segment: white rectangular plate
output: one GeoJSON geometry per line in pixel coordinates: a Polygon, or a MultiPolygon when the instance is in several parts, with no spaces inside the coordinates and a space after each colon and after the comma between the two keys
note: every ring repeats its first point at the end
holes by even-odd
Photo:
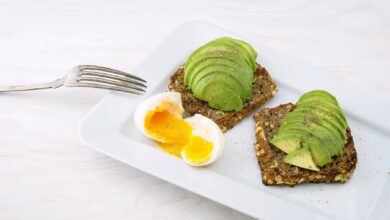
{"type": "Polygon", "coordinates": [[[369,93],[355,86],[334,78],[315,69],[260,45],[254,42],[207,23],[191,22],[178,27],[139,67],[132,71],[148,81],[148,90],[146,96],[136,97],[111,91],[90,111],[80,125],[80,137],[85,144],[102,153],[174,184],[257,218],[270,219],[287,219],[292,217],[302,219],[384,219],[389,216],[390,200],[390,138],[390,105],[388,100],[369,93]],[[345,184],[307,184],[291,187],[264,186],[261,181],[260,174],[254,149],[255,138],[254,133],[254,120],[249,116],[225,134],[226,142],[225,150],[221,158],[215,163],[207,167],[197,168],[188,166],[181,160],[162,151],[135,129],[133,121],[133,112],[138,103],[150,95],[167,90],[167,83],[170,76],[181,63],[182,65],[191,52],[201,45],[220,36],[229,36],[243,39],[252,44],[259,53],[258,62],[266,67],[278,85],[279,93],[263,107],[275,106],[288,102],[295,102],[302,93],[314,89],[325,89],[336,95],[347,116],[348,121],[351,128],[358,154],[358,165],[352,178],[345,184]]]}

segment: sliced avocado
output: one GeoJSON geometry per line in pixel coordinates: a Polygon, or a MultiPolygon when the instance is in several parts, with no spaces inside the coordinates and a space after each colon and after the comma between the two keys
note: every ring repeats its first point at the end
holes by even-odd
{"type": "Polygon", "coordinates": [[[341,120],[336,117],[339,115],[335,114],[332,114],[327,111],[322,110],[318,108],[314,109],[307,107],[302,107],[298,109],[295,109],[294,112],[296,113],[300,112],[302,113],[311,112],[316,115],[322,120],[320,121],[324,121],[329,124],[332,128],[336,130],[340,137],[344,140],[344,144],[345,144],[347,140],[346,133],[346,127],[345,127],[338,121],[341,120]]]}
{"type": "MultiPolygon", "coordinates": [[[[319,146],[321,145],[316,145],[308,143],[307,146],[308,146],[314,161],[317,165],[321,167],[331,162],[332,160],[330,155],[326,148],[319,146]]],[[[306,144],[304,143],[303,145],[305,146],[306,144]]]]}
{"type": "Polygon", "coordinates": [[[207,101],[210,107],[225,111],[239,111],[243,108],[243,104],[240,98],[237,94],[237,93],[232,90],[227,86],[217,81],[214,81],[210,83],[203,89],[205,94],[203,98],[206,102],[207,101]]]}
{"type": "Polygon", "coordinates": [[[186,84],[184,85],[191,87],[190,81],[206,66],[212,65],[216,63],[216,62],[225,61],[226,63],[230,63],[234,66],[241,70],[240,75],[246,79],[247,79],[252,82],[253,80],[253,73],[251,73],[251,69],[250,68],[243,59],[240,59],[237,54],[235,54],[228,52],[215,51],[211,51],[204,54],[204,56],[201,56],[197,59],[192,62],[188,67],[184,69],[184,74],[188,76],[186,84]]]}
{"type": "Polygon", "coordinates": [[[276,147],[288,154],[292,152],[301,147],[301,142],[302,138],[299,135],[295,134],[287,133],[289,134],[284,134],[276,136],[273,137],[270,142],[271,143],[276,147]]]}
{"type": "MultiPolygon", "coordinates": [[[[300,157],[295,154],[301,155],[301,152],[306,152],[305,155],[309,150],[312,160],[317,166],[321,167],[332,161],[332,156],[343,154],[346,137],[347,122],[345,116],[338,103],[335,97],[326,91],[318,90],[314,90],[303,95],[297,103],[295,109],[284,118],[282,120],[277,133],[270,142],[280,149],[288,153],[285,159],[286,163],[290,162],[297,157],[299,164],[302,160],[300,157]]],[[[301,167],[311,169],[302,165],[301,167]]]]}
{"type": "Polygon", "coordinates": [[[199,72],[195,72],[190,77],[189,85],[191,85],[190,88],[191,88],[195,87],[202,78],[209,75],[209,74],[213,74],[216,72],[224,73],[229,76],[233,78],[240,86],[241,88],[240,92],[242,99],[244,102],[251,96],[252,92],[251,82],[249,78],[244,75],[246,74],[238,74],[243,70],[239,69],[235,69],[241,67],[237,65],[238,66],[231,65],[231,62],[229,60],[221,59],[220,60],[216,60],[214,63],[206,65],[201,65],[205,67],[201,69],[200,68],[199,72]]]}
{"type": "Polygon", "coordinates": [[[316,108],[317,109],[312,109],[305,107],[307,108],[303,108],[294,110],[294,113],[300,115],[304,114],[308,114],[308,113],[316,115],[318,119],[318,123],[321,127],[326,128],[328,132],[324,132],[332,134],[332,138],[334,139],[334,146],[336,149],[336,154],[334,155],[339,155],[343,154],[344,150],[344,145],[345,145],[347,141],[346,132],[346,128],[342,126],[339,122],[339,119],[336,118],[329,115],[328,113],[316,108]]]}
{"type": "Polygon", "coordinates": [[[217,41],[220,40],[225,39],[223,40],[229,39],[245,48],[255,61],[257,57],[257,52],[255,51],[253,47],[244,41],[236,39],[235,39],[228,37],[224,37],[216,39],[217,41]]]}
{"type": "Polygon", "coordinates": [[[240,96],[241,102],[245,102],[248,96],[248,92],[246,91],[245,86],[241,85],[239,80],[233,77],[235,76],[229,73],[229,71],[225,71],[219,66],[213,66],[209,70],[201,72],[195,80],[193,85],[194,85],[192,90],[195,96],[200,96],[205,92],[202,92],[203,89],[205,85],[214,81],[222,82],[240,96]]]}
{"type": "Polygon", "coordinates": [[[321,146],[326,147],[331,157],[337,155],[339,155],[343,150],[343,145],[344,147],[342,140],[338,135],[339,134],[335,133],[330,129],[322,125],[312,125],[312,127],[313,133],[317,134],[317,137],[321,140],[322,144],[321,146]]]}
{"type": "Polygon", "coordinates": [[[313,97],[322,97],[324,99],[328,99],[332,102],[338,105],[337,99],[331,94],[329,92],[322,90],[312,90],[314,91],[307,92],[299,98],[298,103],[306,99],[313,97]]]}
{"type": "Polygon", "coordinates": [[[314,108],[322,110],[330,114],[335,114],[337,119],[341,119],[339,121],[342,125],[343,127],[347,128],[347,125],[346,118],[339,106],[332,104],[328,102],[323,102],[316,100],[312,100],[314,101],[307,100],[309,101],[304,101],[297,104],[297,109],[304,108],[302,107],[314,108]]]}
{"type": "Polygon", "coordinates": [[[225,81],[223,82],[216,80],[209,80],[205,77],[205,85],[201,85],[202,89],[199,90],[199,99],[203,100],[208,102],[209,106],[215,108],[225,111],[237,110],[242,108],[242,101],[238,94],[231,89],[229,84],[228,86],[225,81]]]}
{"type": "Polygon", "coordinates": [[[214,41],[211,41],[204,45],[199,48],[192,53],[191,54],[187,60],[184,66],[184,71],[185,71],[184,75],[184,79],[185,85],[188,85],[189,75],[190,74],[186,74],[186,71],[189,71],[192,67],[194,65],[194,61],[200,56],[204,56],[205,54],[209,52],[213,52],[213,54],[221,57],[223,56],[223,52],[228,52],[239,55],[238,51],[232,50],[223,45],[219,44],[214,40],[214,41]]]}
{"type": "Polygon", "coordinates": [[[207,71],[203,71],[199,76],[199,80],[196,80],[193,85],[192,90],[195,96],[201,98],[208,94],[206,93],[205,95],[204,89],[208,84],[213,82],[215,81],[227,86],[231,89],[239,96],[243,103],[244,102],[245,102],[247,97],[247,93],[245,89],[240,84],[238,80],[234,78],[233,77],[228,71],[222,71],[222,67],[217,67],[217,69],[215,69],[211,68],[211,69],[207,71]]]}
{"type": "Polygon", "coordinates": [[[330,125],[326,123],[322,123],[319,128],[316,129],[320,130],[323,135],[321,138],[321,140],[323,140],[328,143],[330,144],[326,146],[330,147],[329,148],[328,151],[330,152],[331,156],[342,155],[344,152],[344,143],[343,139],[342,139],[334,128],[330,127],[330,125]]]}
{"type": "Polygon", "coordinates": [[[200,55],[211,50],[219,50],[223,49],[224,51],[225,47],[223,45],[222,48],[220,44],[216,44],[216,39],[205,44],[194,51],[191,54],[187,60],[188,61],[192,61],[192,60],[197,58],[200,55]]]}
{"type": "Polygon", "coordinates": [[[297,121],[303,122],[308,124],[308,125],[313,123],[318,124],[320,119],[310,111],[300,112],[299,113],[298,109],[293,110],[295,111],[289,113],[282,121],[280,127],[282,127],[292,122],[292,121],[296,122],[297,121]]]}
{"type": "Polygon", "coordinates": [[[287,155],[283,158],[283,161],[286,163],[300,167],[311,170],[318,171],[319,171],[319,169],[313,160],[311,153],[308,147],[305,147],[298,149],[287,155]]]}
{"type": "Polygon", "coordinates": [[[284,127],[289,124],[294,123],[301,123],[306,126],[310,128],[318,130],[318,132],[316,132],[317,136],[321,136],[321,140],[326,140],[330,147],[329,151],[332,156],[337,155],[341,155],[343,152],[345,141],[345,139],[338,131],[337,123],[332,123],[324,116],[317,113],[320,112],[315,109],[310,109],[312,110],[304,111],[300,110],[294,111],[287,115],[282,121],[280,128],[284,127]]]}
{"type": "Polygon", "coordinates": [[[299,101],[297,104],[298,105],[303,102],[305,102],[318,101],[323,103],[327,103],[338,106],[338,103],[333,100],[329,98],[324,96],[325,97],[317,96],[311,96],[309,97],[308,97],[299,101]]]}
{"type": "Polygon", "coordinates": [[[184,66],[185,85],[190,87],[194,86],[189,82],[192,82],[194,77],[199,73],[204,66],[212,63],[213,61],[226,60],[226,63],[232,63],[230,64],[236,63],[237,68],[241,71],[236,73],[252,83],[254,74],[251,70],[250,66],[248,66],[247,62],[239,56],[239,54],[228,51],[222,50],[212,50],[202,54],[202,55],[192,61],[187,61],[185,67],[184,66]]]}
{"type": "Polygon", "coordinates": [[[313,99],[310,99],[302,101],[296,104],[296,108],[300,108],[305,106],[309,106],[311,108],[316,108],[327,109],[334,112],[338,114],[343,121],[346,122],[346,120],[345,116],[343,112],[339,106],[333,103],[319,99],[313,99]]]}
{"type": "Polygon", "coordinates": [[[291,126],[299,126],[306,127],[310,129],[310,133],[317,137],[321,142],[322,146],[326,147],[331,157],[335,155],[339,155],[343,149],[343,142],[342,138],[338,134],[338,133],[328,128],[328,125],[323,125],[321,119],[319,118],[311,112],[306,113],[302,114],[301,112],[292,112],[283,121],[279,129],[282,131],[291,126]]]}
{"type": "Polygon", "coordinates": [[[192,65],[192,60],[193,60],[206,49],[209,48],[211,42],[208,42],[191,53],[191,54],[187,59],[187,60],[184,65],[184,71],[185,69],[184,78],[185,85],[188,85],[188,80],[189,74],[186,74],[186,70],[189,70],[191,65],[192,65]]]}
{"type": "MultiPolygon", "coordinates": [[[[184,77],[185,85],[188,85],[188,78],[191,74],[191,68],[195,65],[194,62],[202,57],[207,53],[212,51],[217,52],[217,51],[222,52],[227,52],[235,54],[237,56],[233,60],[239,59],[245,61],[245,62],[251,70],[252,77],[256,68],[255,57],[250,54],[254,52],[252,51],[249,53],[242,45],[246,44],[230,38],[219,38],[208,43],[199,48],[193,52],[187,60],[184,67],[185,72],[184,77]]],[[[247,47],[251,48],[250,45],[246,45],[247,47]]]]}
{"type": "Polygon", "coordinates": [[[220,38],[216,40],[216,41],[231,48],[236,50],[239,51],[240,55],[243,56],[248,63],[248,64],[251,68],[253,73],[256,69],[256,65],[255,58],[253,58],[250,52],[244,47],[240,44],[234,40],[230,38],[220,38]]]}
{"type": "Polygon", "coordinates": [[[237,40],[236,38],[235,42],[239,43],[242,46],[249,52],[254,60],[256,60],[258,54],[257,53],[252,46],[245,42],[241,40],[237,40]]]}
{"type": "MultiPolygon", "coordinates": [[[[210,52],[204,55],[207,55],[205,56],[201,56],[200,59],[195,60],[194,64],[191,69],[184,71],[188,71],[189,77],[188,85],[191,86],[191,84],[194,79],[198,73],[209,67],[213,65],[227,65],[225,66],[231,67],[232,71],[245,71],[245,73],[249,73],[250,69],[249,68],[244,61],[241,60],[237,58],[235,54],[227,53],[226,56],[220,57],[222,56],[215,56],[211,53],[210,52]]],[[[252,76],[252,74],[237,74],[239,75],[243,78],[249,82],[251,82],[252,76]]]]}
{"type": "Polygon", "coordinates": [[[304,140],[308,138],[313,136],[315,137],[310,131],[308,128],[304,127],[302,127],[299,123],[293,122],[288,125],[289,126],[284,125],[283,127],[281,126],[280,125],[277,134],[274,135],[271,141],[271,144],[274,139],[284,138],[284,136],[288,137],[295,136],[301,139],[302,140],[304,140]],[[298,129],[297,127],[298,124],[298,129]]]}
{"type": "MultiPolygon", "coordinates": [[[[241,54],[237,50],[226,45],[220,43],[214,40],[209,42],[203,46],[194,51],[187,60],[186,63],[187,63],[191,64],[192,62],[200,57],[204,56],[204,54],[212,51],[225,52],[225,51],[228,52],[236,54],[241,54]]],[[[242,59],[244,59],[243,55],[239,57],[242,59]]]]}
{"type": "Polygon", "coordinates": [[[306,132],[307,134],[304,140],[301,144],[303,146],[309,146],[311,152],[314,160],[318,166],[322,166],[330,162],[331,162],[331,155],[329,150],[334,150],[330,147],[328,142],[324,142],[324,140],[321,140],[322,136],[319,130],[316,130],[299,123],[293,123],[288,126],[283,127],[280,127],[278,131],[278,135],[283,135],[281,134],[289,132],[293,133],[295,132],[302,131],[299,133],[306,132]]]}
{"type": "MultiPolygon", "coordinates": [[[[329,129],[319,126],[318,126],[314,128],[311,128],[312,135],[319,139],[320,143],[319,146],[324,146],[322,147],[326,148],[329,153],[330,157],[337,155],[340,155],[343,151],[343,145],[340,145],[340,141],[341,141],[339,137],[334,135],[329,129]]],[[[283,144],[287,143],[289,142],[283,140],[283,144]]],[[[305,141],[300,141],[302,142],[306,141],[303,139],[305,141]]]]}
{"type": "Polygon", "coordinates": [[[218,108],[221,110],[227,109],[236,110],[241,110],[244,103],[249,99],[252,94],[252,90],[254,77],[254,71],[256,67],[255,59],[257,55],[255,51],[247,44],[243,42],[239,42],[234,39],[228,38],[220,38],[207,43],[193,52],[187,60],[184,66],[184,83],[193,93],[195,97],[207,101],[209,106],[218,108]],[[236,103],[238,97],[241,101],[240,105],[236,103]],[[226,95],[222,95],[225,90],[226,95]],[[228,99],[234,99],[230,102],[228,99]],[[232,97],[229,95],[236,94],[232,97]],[[224,104],[228,107],[223,107],[224,104]]]}

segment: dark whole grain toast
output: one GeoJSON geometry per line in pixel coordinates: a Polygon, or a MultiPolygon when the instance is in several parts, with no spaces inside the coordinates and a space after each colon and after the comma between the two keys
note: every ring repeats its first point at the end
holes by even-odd
{"type": "Polygon", "coordinates": [[[332,162],[321,168],[318,172],[291,165],[283,162],[283,158],[286,154],[282,151],[272,145],[269,141],[278,130],[281,120],[290,112],[295,108],[294,104],[289,103],[273,108],[265,108],[255,114],[254,119],[256,123],[255,128],[257,142],[255,146],[256,154],[261,171],[262,176],[262,180],[265,185],[286,185],[293,186],[302,183],[321,183],[346,182],[353,173],[357,163],[357,155],[350,129],[347,127],[347,143],[346,143],[343,155],[333,158],[332,162]]]}
{"type": "Polygon", "coordinates": [[[184,84],[184,67],[180,66],[172,76],[171,76],[168,87],[169,90],[181,93],[182,100],[184,109],[188,114],[193,115],[197,113],[201,114],[213,120],[221,129],[224,132],[228,130],[263,104],[273,97],[277,90],[276,85],[266,69],[257,64],[257,68],[254,74],[255,78],[252,95],[249,101],[245,103],[243,108],[240,112],[230,111],[222,111],[209,107],[207,103],[195,97],[190,89],[186,88],[184,84]]]}

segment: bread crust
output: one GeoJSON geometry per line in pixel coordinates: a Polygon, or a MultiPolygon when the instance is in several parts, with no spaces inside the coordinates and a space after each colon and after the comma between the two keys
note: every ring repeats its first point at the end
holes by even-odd
{"type": "Polygon", "coordinates": [[[180,66],[171,77],[168,86],[169,90],[181,93],[184,110],[190,115],[201,114],[213,120],[221,129],[224,132],[230,129],[244,118],[249,115],[262,105],[273,97],[277,91],[276,85],[266,69],[257,64],[256,70],[254,74],[255,78],[253,85],[253,90],[251,98],[245,103],[243,108],[240,112],[230,111],[223,111],[211,108],[207,103],[195,97],[190,89],[187,88],[184,84],[184,66],[180,66]]]}
{"type": "Polygon", "coordinates": [[[350,128],[347,128],[347,142],[344,149],[344,154],[333,158],[332,162],[321,168],[319,172],[306,169],[284,163],[283,158],[286,154],[272,145],[269,141],[278,130],[281,120],[290,112],[295,108],[295,104],[289,103],[272,108],[265,108],[258,112],[254,115],[256,136],[257,143],[255,145],[256,155],[258,159],[258,163],[261,170],[262,180],[265,185],[285,185],[292,186],[303,183],[321,183],[346,182],[353,173],[357,163],[357,154],[352,137],[350,128]]]}

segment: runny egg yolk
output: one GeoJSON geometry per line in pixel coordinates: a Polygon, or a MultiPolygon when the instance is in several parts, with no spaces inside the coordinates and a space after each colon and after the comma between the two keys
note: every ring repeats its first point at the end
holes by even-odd
{"type": "Polygon", "coordinates": [[[145,131],[159,141],[156,142],[163,150],[169,153],[181,158],[183,149],[185,157],[191,162],[197,164],[207,161],[211,156],[213,145],[212,143],[199,136],[192,135],[192,126],[183,120],[181,111],[175,103],[169,102],[164,102],[152,111],[148,112],[144,121],[145,131]]]}
{"type": "Polygon", "coordinates": [[[183,149],[185,157],[189,161],[194,164],[200,164],[209,160],[211,156],[213,148],[213,144],[212,143],[207,141],[201,137],[199,136],[191,136],[190,139],[189,143],[185,145],[183,149]]]}
{"type": "Polygon", "coordinates": [[[177,105],[173,103],[169,102],[163,102],[163,103],[154,109],[154,110],[147,113],[144,123],[145,129],[148,134],[154,137],[161,142],[166,143],[172,144],[174,143],[179,144],[183,144],[187,143],[192,131],[191,126],[182,119],[182,115],[177,105]]]}

